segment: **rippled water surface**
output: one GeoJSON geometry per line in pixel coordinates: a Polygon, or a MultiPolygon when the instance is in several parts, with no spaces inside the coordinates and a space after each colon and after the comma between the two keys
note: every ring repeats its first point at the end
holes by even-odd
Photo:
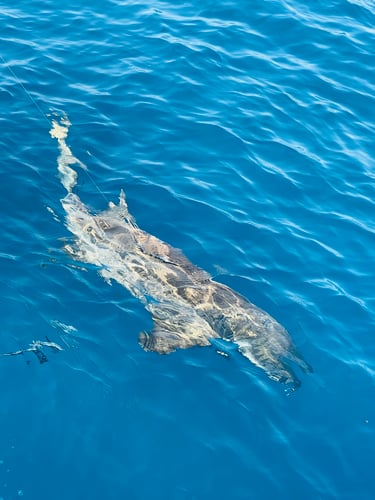
{"type": "Polygon", "coordinates": [[[371,0],[214,2],[63,1],[0,2],[1,39],[0,192],[1,218],[1,352],[15,351],[47,337],[65,348],[63,352],[46,351],[50,362],[41,365],[33,354],[0,358],[0,374],[3,389],[0,410],[0,498],[9,499],[169,499],[373,499],[375,349],[374,344],[375,175],[374,154],[375,111],[374,50],[375,3],[371,0]],[[142,351],[137,341],[139,332],[153,327],[147,311],[121,285],[108,285],[92,266],[80,266],[60,249],[70,238],[60,200],[65,195],[57,174],[57,148],[49,133],[53,114],[70,118],[69,147],[88,168],[79,172],[78,194],[93,210],[101,210],[125,188],[129,206],[140,227],[184,251],[191,260],[271,314],[286,327],[315,373],[301,376],[302,387],[291,396],[227,345],[182,350],[165,357],[142,351]]]}

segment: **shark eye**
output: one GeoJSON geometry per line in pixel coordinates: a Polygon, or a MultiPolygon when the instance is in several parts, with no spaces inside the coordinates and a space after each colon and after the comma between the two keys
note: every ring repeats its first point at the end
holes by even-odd
{"type": "Polygon", "coordinates": [[[83,229],[84,232],[88,234],[91,238],[96,238],[97,234],[96,228],[92,225],[91,224],[87,224],[83,229]]]}

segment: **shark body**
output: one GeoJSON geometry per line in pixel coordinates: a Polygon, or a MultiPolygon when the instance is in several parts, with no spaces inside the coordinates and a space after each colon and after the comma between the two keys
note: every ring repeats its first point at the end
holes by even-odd
{"type": "Polygon", "coordinates": [[[106,280],[115,280],[141,301],[152,316],[153,328],[151,332],[141,332],[139,339],[140,345],[147,351],[167,354],[177,349],[210,345],[213,339],[220,338],[236,344],[240,353],[266,372],[271,379],[286,383],[293,391],[301,384],[287,360],[297,363],[306,373],[312,370],[299,354],[285,328],[267,313],[227,286],[213,280],[208,273],[191,263],[182,252],[139,228],[129,210],[122,190],[118,204],[110,203],[108,209],[97,214],[92,213],[73,191],[77,180],[77,175],[70,165],[78,163],[65,142],[69,122],[55,123],[50,135],[58,139],[60,152],[58,163],[63,185],[68,191],[62,202],[66,217],[67,228],[76,237],[73,245],[66,245],[65,249],[74,259],[98,266],[99,272],[106,280]]]}

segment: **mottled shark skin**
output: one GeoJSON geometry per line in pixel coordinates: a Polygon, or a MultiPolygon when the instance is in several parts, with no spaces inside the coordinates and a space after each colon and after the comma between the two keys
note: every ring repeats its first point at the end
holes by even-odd
{"type": "Polygon", "coordinates": [[[70,165],[78,163],[65,143],[69,122],[65,119],[60,125],[55,122],[50,134],[58,139],[61,154],[58,161],[62,182],[68,192],[62,202],[66,217],[67,228],[75,237],[75,242],[64,249],[76,260],[96,265],[104,279],[108,281],[114,280],[123,286],[142,302],[151,315],[154,325],[151,332],[141,332],[138,343],[146,350],[164,354],[195,346],[209,346],[212,339],[220,338],[236,344],[240,353],[265,372],[273,380],[285,383],[293,392],[301,383],[286,361],[292,361],[306,372],[312,371],[310,367],[298,353],[287,331],[272,317],[227,286],[213,280],[207,272],[194,265],[178,250],[139,228],[129,213],[123,190],[120,195],[119,204],[110,203],[108,209],[98,214],[92,214],[73,191],[77,178],[70,165]]]}

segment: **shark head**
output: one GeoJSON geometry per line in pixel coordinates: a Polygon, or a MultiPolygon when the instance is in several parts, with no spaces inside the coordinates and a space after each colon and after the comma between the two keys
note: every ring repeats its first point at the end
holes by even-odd
{"type": "Polygon", "coordinates": [[[66,219],[68,228],[73,234],[81,236],[86,230],[88,226],[93,219],[93,217],[85,206],[81,201],[78,196],[73,193],[70,193],[62,199],[61,202],[66,214],[66,219]]]}

